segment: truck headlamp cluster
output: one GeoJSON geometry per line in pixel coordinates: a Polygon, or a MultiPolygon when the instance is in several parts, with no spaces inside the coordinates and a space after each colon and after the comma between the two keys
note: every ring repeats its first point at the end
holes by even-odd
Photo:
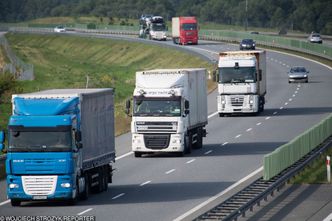
{"type": "Polygon", "coordinates": [[[70,188],[71,186],[71,184],[69,183],[61,183],[61,187],[64,188],[70,188]]]}
{"type": "Polygon", "coordinates": [[[19,188],[19,185],[14,183],[10,183],[12,184],[9,184],[9,188],[12,189],[19,188]]]}

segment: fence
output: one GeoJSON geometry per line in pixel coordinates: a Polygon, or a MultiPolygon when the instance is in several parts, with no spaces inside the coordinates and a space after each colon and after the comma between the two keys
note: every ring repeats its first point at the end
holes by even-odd
{"type": "Polygon", "coordinates": [[[0,45],[2,45],[6,52],[6,54],[9,59],[11,63],[6,65],[3,67],[3,71],[8,71],[13,74],[17,75],[18,79],[21,80],[33,80],[34,78],[34,69],[32,64],[28,64],[24,62],[19,58],[17,57],[10,47],[8,42],[6,38],[2,35],[0,35],[0,45]]]}
{"type": "Polygon", "coordinates": [[[276,175],[299,160],[308,153],[319,145],[330,136],[332,135],[332,113],[327,118],[323,120],[317,125],[313,127],[286,144],[281,146],[269,154],[265,155],[263,160],[264,170],[263,176],[264,180],[268,180],[276,175]]]}

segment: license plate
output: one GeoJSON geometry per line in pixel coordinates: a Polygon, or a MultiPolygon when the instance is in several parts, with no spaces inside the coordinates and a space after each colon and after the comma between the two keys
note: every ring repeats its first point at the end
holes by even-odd
{"type": "Polygon", "coordinates": [[[42,200],[47,199],[47,196],[33,196],[33,199],[36,200],[42,200]]]}

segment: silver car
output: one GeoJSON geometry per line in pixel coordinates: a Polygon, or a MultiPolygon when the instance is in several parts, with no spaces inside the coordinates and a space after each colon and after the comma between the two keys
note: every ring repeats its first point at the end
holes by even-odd
{"type": "Polygon", "coordinates": [[[303,82],[308,83],[308,77],[309,71],[305,69],[307,68],[300,66],[296,66],[298,67],[292,67],[288,73],[287,71],[288,77],[288,81],[289,83],[296,82],[303,82]]]}
{"type": "Polygon", "coordinates": [[[314,43],[322,44],[322,39],[319,33],[311,33],[309,37],[308,38],[309,42],[314,43]]]}

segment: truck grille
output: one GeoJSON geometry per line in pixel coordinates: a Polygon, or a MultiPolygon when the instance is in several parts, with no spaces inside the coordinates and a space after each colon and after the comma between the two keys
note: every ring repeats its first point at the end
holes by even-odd
{"type": "Polygon", "coordinates": [[[144,141],[146,148],[151,149],[165,149],[169,146],[170,136],[171,135],[163,134],[148,134],[150,135],[145,134],[144,137],[144,141]]]}
{"type": "Polygon", "coordinates": [[[22,176],[22,180],[24,192],[28,195],[38,196],[44,196],[53,194],[55,192],[57,181],[57,176],[22,176]]]}
{"type": "Polygon", "coordinates": [[[243,106],[244,98],[245,97],[231,97],[231,105],[237,107],[243,106]]]}
{"type": "Polygon", "coordinates": [[[177,123],[175,122],[136,122],[137,132],[140,133],[151,133],[155,132],[156,133],[167,132],[172,133],[176,133],[177,129],[177,123]]]}

